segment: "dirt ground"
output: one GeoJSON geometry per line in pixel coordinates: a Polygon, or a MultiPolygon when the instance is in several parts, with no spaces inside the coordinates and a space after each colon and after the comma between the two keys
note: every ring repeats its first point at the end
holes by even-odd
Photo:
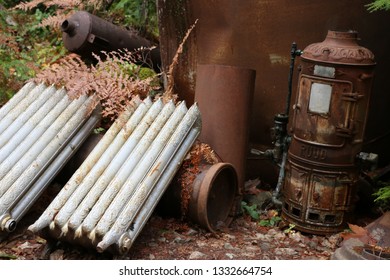
{"type": "Polygon", "coordinates": [[[52,259],[56,260],[69,259],[77,260],[92,259],[140,259],[144,260],[155,259],[171,260],[176,259],[184,260],[193,259],[207,259],[211,260],[238,259],[242,260],[249,259],[328,259],[341,242],[338,234],[327,237],[320,236],[306,235],[296,231],[286,233],[276,227],[261,227],[247,216],[240,217],[233,221],[230,227],[219,233],[215,234],[210,233],[190,223],[171,218],[164,218],[154,215],[145,227],[128,254],[123,256],[116,256],[108,254],[99,254],[71,244],[53,241],[49,242],[41,237],[26,232],[27,224],[20,224],[18,230],[10,235],[0,243],[0,259],[52,259]]]}
{"type": "MultiPolygon", "coordinates": [[[[340,233],[327,236],[314,235],[302,233],[293,229],[288,230],[273,226],[261,226],[258,221],[253,220],[248,214],[244,212],[233,220],[230,226],[215,234],[209,232],[186,220],[168,217],[163,217],[157,213],[154,213],[136,240],[128,254],[120,256],[107,253],[100,254],[95,251],[72,244],[65,243],[54,240],[47,240],[37,235],[32,234],[27,231],[28,226],[35,222],[59,189],[58,185],[57,188],[49,188],[36,204],[22,220],[15,231],[4,238],[0,242],[0,259],[37,260],[41,259],[62,260],[126,259],[155,260],[190,260],[194,259],[213,260],[258,260],[262,259],[271,260],[288,260],[292,259],[309,260],[329,260],[336,249],[340,247],[342,240],[340,233]]],[[[374,218],[361,217],[360,222],[361,227],[367,225],[374,218]]]]}
{"type": "Polygon", "coordinates": [[[186,260],[195,259],[218,260],[232,259],[243,260],[257,259],[284,260],[294,259],[307,260],[327,260],[340,245],[342,240],[339,233],[329,236],[320,236],[301,233],[292,229],[288,232],[277,227],[267,227],[261,226],[248,215],[243,215],[235,219],[229,227],[216,234],[211,233],[194,224],[174,218],[163,218],[156,214],[151,217],[127,255],[117,256],[106,253],[101,254],[78,246],[57,241],[49,241],[27,232],[27,227],[37,218],[34,212],[25,217],[19,225],[17,230],[5,238],[0,244],[0,259],[11,259],[34,260],[40,259],[63,260],[119,259],[164,260],[186,260]]]}

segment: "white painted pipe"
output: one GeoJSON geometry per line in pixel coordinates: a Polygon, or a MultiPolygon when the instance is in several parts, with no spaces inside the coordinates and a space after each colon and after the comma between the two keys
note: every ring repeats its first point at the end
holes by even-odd
{"type": "MultiPolygon", "coordinates": [[[[43,119],[54,106],[63,98],[65,94],[63,90],[56,91],[55,87],[50,87],[35,97],[36,99],[31,105],[27,107],[24,111],[15,112],[15,119],[11,112],[5,118],[3,123],[5,126],[0,128],[0,147],[4,148],[3,146],[12,138],[14,143],[17,138],[17,133],[22,131],[26,131],[25,134],[32,130],[34,126],[38,122],[43,119]],[[8,117],[14,121],[11,123],[7,121],[8,117]]],[[[22,135],[21,139],[24,139],[22,135]]]]}
{"type": "Polygon", "coordinates": [[[119,243],[118,245],[121,253],[126,253],[134,242],[144,227],[155,208],[157,204],[177,172],[181,165],[182,160],[187,154],[199,135],[201,130],[201,121],[199,119],[190,131],[184,140],[179,149],[171,160],[155,186],[153,190],[147,198],[144,204],[139,208],[137,213],[132,222],[133,226],[125,232],[126,240],[122,235],[119,239],[119,243]]]}
{"type": "Polygon", "coordinates": [[[5,129],[0,138],[1,151],[0,156],[0,162],[2,163],[0,167],[0,178],[3,178],[4,176],[16,163],[39,138],[71,102],[66,95],[65,90],[60,90],[56,91],[53,87],[47,89],[44,93],[48,93],[51,95],[46,102],[35,104],[36,102],[25,111],[27,114],[22,113],[16,120],[5,129]]]}
{"type": "Polygon", "coordinates": [[[65,112],[70,112],[64,109],[70,106],[71,113],[66,116],[70,117],[84,101],[83,98],[77,101],[81,104],[71,103],[69,99],[66,95],[61,100],[39,123],[35,128],[35,130],[31,123],[27,124],[15,135],[15,139],[7,144],[1,151],[8,155],[0,165],[0,196],[2,196],[8,188],[34,160],[37,156],[48,144],[56,135],[67,121],[63,118],[58,117],[65,112]],[[24,160],[20,161],[21,157],[24,160]],[[15,142],[16,147],[13,146],[15,142]]]}

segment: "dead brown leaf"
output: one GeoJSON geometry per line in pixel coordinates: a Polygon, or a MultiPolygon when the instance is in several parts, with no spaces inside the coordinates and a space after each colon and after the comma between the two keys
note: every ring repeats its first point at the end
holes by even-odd
{"type": "Polygon", "coordinates": [[[348,224],[349,228],[352,231],[348,232],[344,232],[340,234],[343,239],[343,240],[347,240],[353,238],[359,239],[361,241],[365,244],[370,244],[372,245],[376,243],[376,240],[373,238],[371,236],[367,229],[357,225],[352,224],[348,224]]]}

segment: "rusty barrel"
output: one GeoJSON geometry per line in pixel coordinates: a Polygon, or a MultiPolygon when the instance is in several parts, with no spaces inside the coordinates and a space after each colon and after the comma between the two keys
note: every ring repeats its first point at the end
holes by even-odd
{"type": "Polygon", "coordinates": [[[329,31],[323,42],[311,44],[304,49],[301,58],[300,72],[291,128],[292,135],[288,155],[288,161],[286,167],[286,176],[283,192],[285,196],[282,213],[282,218],[289,223],[295,224],[297,229],[308,232],[319,234],[324,234],[338,232],[344,228],[355,205],[356,184],[359,178],[358,156],[362,149],[368,111],[375,62],[373,52],[357,44],[358,36],[356,31],[329,31]]]}
{"type": "Polygon", "coordinates": [[[231,163],[237,171],[239,194],[242,194],[245,180],[247,148],[248,150],[249,122],[251,111],[256,72],[251,69],[225,65],[201,64],[197,65],[195,96],[195,100],[198,104],[202,117],[202,130],[199,137],[200,141],[209,144],[214,151],[220,156],[223,162],[231,163]]]}

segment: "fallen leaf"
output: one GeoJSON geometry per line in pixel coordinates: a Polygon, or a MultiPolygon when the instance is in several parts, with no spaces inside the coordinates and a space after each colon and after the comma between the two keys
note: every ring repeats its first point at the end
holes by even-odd
{"type": "Polygon", "coordinates": [[[359,240],[366,244],[375,244],[376,242],[376,240],[371,237],[370,234],[367,229],[364,228],[356,225],[350,224],[348,224],[349,228],[352,231],[350,232],[344,232],[340,234],[344,241],[352,238],[360,239],[359,240]]]}
{"type": "Polygon", "coordinates": [[[367,230],[368,229],[363,228],[363,227],[351,224],[348,224],[349,227],[354,234],[361,235],[367,235],[369,234],[367,230]]]}

